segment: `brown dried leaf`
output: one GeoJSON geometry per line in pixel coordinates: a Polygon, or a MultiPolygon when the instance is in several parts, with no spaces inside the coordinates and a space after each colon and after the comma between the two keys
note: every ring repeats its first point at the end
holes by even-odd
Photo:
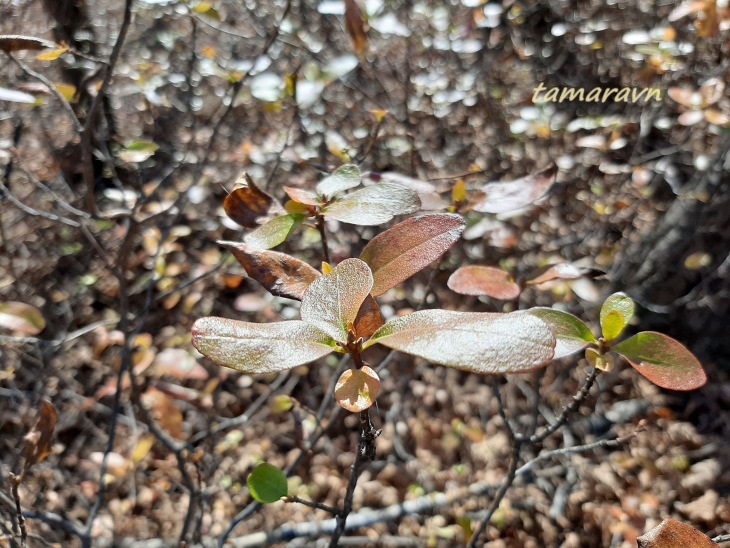
{"type": "Polygon", "coordinates": [[[10,53],[12,52],[26,50],[40,50],[48,48],[53,48],[58,47],[54,42],[40,38],[20,35],[0,35],[0,50],[10,53]]]}
{"type": "Polygon", "coordinates": [[[483,188],[473,207],[474,211],[498,214],[520,209],[533,203],[545,195],[555,181],[558,169],[554,163],[548,167],[517,180],[506,182],[489,182],[483,188]]]}
{"type": "Polygon", "coordinates": [[[696,529],[688,525],[670,518],[665,520],[657,526],[637,539],[639,548],[717,548],[718,545],[714,543],[711,539],[696,529]]]}
{"type": "Polygon", "coordinates": [[[519,286],[508,272],[498,268],[483,266],[469,265],[460,268],[451,275],[448,281],[448,285],[452,290],[465,295],[486,295],[497,299],[510,300],[517,298],[521,291],[519,286]]]}
{"type": "Polygon", "coordinates": [[[357,337],[361,337],[367,339],[385,323],[378,305],[372,295],[368,295],[365,299],[354,322],[354,326],[357,337]]]}
{"type": "Polygon", "coordinates": [[[285,213],[280,204],[256,186],[248,174],[244,172],[235,183],[234,190],[224,199],[224,209],[228,217],[239,225],[249,228],[255,228],[264,222],[270,217],[285,213]]]}
{"type": "Polygon", "coordinates": [[[25,442],[24,456],[26,469],[44,460],[51,453],[53,433],[58,420],[58,413],[55,407],[48,401],[42,399],[40,414],[35,424],[31,430],[24,438],[25,442]]]}
{"type": "Polygon", "coordinates": [[[406,220],[379,234],[368,243],[361,253],[361,259],[370,265],[374,276],[373,296],[381,295],[421,270],[440,257],[457,241],[465,226],[463,218],[457,214],[437,213],[417,216],[406,220]]]}
{"type": "Polygon", "coordinates": [[[366,410],[374,404],[380,390],[381,384],[377,373],[367,366],[364,366],[360,369],[351,369],[344,372],[339,379],[335,388],[335,396],[339,405],[345,409],[352,412],[360,412],[366,410]]]}
{"type": "Polygon", "coordinates": [[[363,13],[360,7],[355,0],[345,0],[345,27],[352,40],[355,51],[359,56],[367,50],[367,25],[364,19],[363,13]]]}
{"type": "Polygon", "coordinates": [[[249,276],[262,284],[267,291],[274,295],[300,300],[311,283],[322,275],[317,270],[300,260],[286,254],[278,252],[251,248],[242,243],[226,241],[219,241],[218,244],[230,251],[244,268],[249,276]]]}

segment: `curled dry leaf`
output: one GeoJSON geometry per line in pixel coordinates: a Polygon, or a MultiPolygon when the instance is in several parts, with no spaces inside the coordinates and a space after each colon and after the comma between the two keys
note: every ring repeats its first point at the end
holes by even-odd
{"type": "Polygon", "coordinates": [[[25,443],[24,456],[26,469],[44,460],[51,453],[53,433],[58,420],[58,413],[55,407],[48,401],[42,399],[40,414],[35,424],[31,430],[24,438],[25,443]]]}
{"type": "Polygon", "coordinates": [[[304,295],[300,311],[302,320],[318,328],[326,333],[336,341],[343,343],[347,342],[349,327],[354,324],[363,303],[370,294],[373,286],[373,277],[370,269],[366,263],[358,259],[347,259],[339,264],[329,273],[320,277],[312,283],[304,295]]]}
{"type": "Polygon", "coordinates": [[[584,277],[593,278],[606,274],[603,271],[592,268],[579,267],[569,263],[560,263],[550,267],[544,272],[538,276],[526,282],[526,285],[537,285],[558,279],[570,280],[577,279],[584,277]]]}
{"type": "Polygon", "coordinates": [[[359,369],[351,369],[344,372],[340,377],[335,388],[335,397],[339,405],[345,409],[352,412],[360,412],[366,410],[374,404],[380,390],[381,385],[380,380],[376,372],[366,365],[359,369]]]}
{"type": "Polygon", "coordinates": [[[421,215],[408,219],[377,235],[366,245],[361,254],[361,259],[370,265],[373,272],[374,284],[372,291],[372,296],[378,296],[406,280],[442,256],[459,238],[465,227],[464,219],[459,215],[443,213],[421,215]]]}
{"type": "Polygon", "coordinates": [[[356,53],[360,55],[364,53],[367,47],[367,25],[364,18],[362,10],[356,0],[345,0],[345,27],[353,42],[353,46],[356,53]]]}
{"type": "Polygon", "coordinates": [[[402,186],[393,184],[379,184],[364,188],[349,194],[323,208],[323,214],[327,217],[347,223],[366,226],[383,224],[391,220],[394,216],[412,213],[418,210],[421,205],[420,200],[415,192],[402,186]]]}
{"type": "Polygon", "coordinates": [[[307,263],[286,254],[273,251],[254,249],[242,243],[226,241],[219,241],[218,244],[230,251],[247,272],[248,276],[260,283],[272,295],[301,300],[306,290],[321,274],[307,263]]]}
{"type": "Polygon", "coordinates": [[[552,164],[547,168],[517,180],[506,182],[490,182],[483,187],[473,206],[474,211],[480,212],[498,214],[520,209],[533,203],[545,195],[555,181],[558,169],[556,164],[552,164]]]}
{"type": "Polygon", "coordinates": [[[17,51],[28,50],[40,50],[48,48],[53,48],[58,47],[54,42],[40,38],[28,36],[16,35],[0,35],[0,50],[10,53],[17,51]]]}
{"type": "Polygon", "coordinates": [[[435,363],[482,374],[497,374],[526,372],[544,365],[553,358],[556,341],[547,324],[536,317],[520,313],[509,314],[461,312],[434,309],[420,311],[389,321],[372,336],[364,347],[379,343],[392,349],[418,356],[435,363]]]}
{"type": "Polygon", "coordinates": [[[247,228],[255,228],[271,217],[284,213],[283,209],[279,203],[256,186],[248,174],[244,172],[237,180],[233,190],[224,201],[224,209],[228,217],[238,224],[247,228]]]}
{"type": "Polygon", "coordinates": [[[486,295],[496,299],[511,300],[517,298],[521,291],[519,286],[507,271],[494,267],[470,265],[460,268],[451,275],[448,281],[448,287],[458,293],[477,296],[486,295]]]}
{"type": "Polygon", "coordinates": [[[663,334],[655,332],[641,332],[620,343],[613,346],[612,350],[622,355],[628,360],[632,367],[654,384],[663,388],[682,391],[691,390],[701,387],[706,383],[707,378],[701,364],[691,352],[679,342],[663,334]]]}
{"type": "Polygon", "coordinates": [[[192,344],[199,352],[219,365],[231,368],[240,372],[251,374],[272,373],[282,371],[311,362],[334,351],[335,343],[329,335],[318,328],[303,321],[292,321],[258,324],[213,317],[199,319],[194,323],[192,331],[192,344]]]}
{"type": "Polygon", "coordinates": [[[698,530],[688,525],[670,518],[664,520],[657,526],[648,532],[637,538],[638,548],[717,548],[718,545],[713,542],[710,538],[698,530]]]}
{"type": "Polygon", "coordinates": [[[45,327],[46,323],[41,313],[37,308],[27,304],[19,302],[9,301],[11,302],[0,302],[0,328],[5,328],[19,335],[36,335],[42,331],[45,327]]]}

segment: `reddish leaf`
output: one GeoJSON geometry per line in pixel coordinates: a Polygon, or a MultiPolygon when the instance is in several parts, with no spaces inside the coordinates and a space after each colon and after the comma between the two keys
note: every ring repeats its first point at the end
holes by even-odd
{"type": "Polygon", "coordinates": [[[385,323],[379,308],[372,295],[368,295],[365,299],[354,322],[355,331],[357,336],[367,339],[385,323]]]}
{"type": "Polygon", "coordinates": [[[547,168],[517,180],[506,182],[490,182],[483,187],[480,195],[473,206],[474,211],[498,214],[515,210],[528,206],[544,196],[553,184],[557,174],[557,166],[553,164],[547,168]]]}
{"type": "Polygon", "coordinates": [[[249,276],[262,284],[267,291],[274,295],[293,299],[300,300],[311,283],[322,275],[317,270],[300,260],[286,254],[273,251],[253,249],[242,243],[223,241],[217,243],[229,251],[230,251],[244,268],[249,276]]]}
{"type": "Polygon", "coordinates": [[[192,343],[198,351],[219,365],[231,368],[243,373],[258,374],[278,372],[311,362],[334,351],[335,343],[325,332],[303,321],[291,321],[262,324],[251,323],[213,317],[199,319],[194,323],[192,331],[192,343]]]}
{"type": "Polygon", "coordinates": [[[344,372],[340,377],[335,388],[335,397],[339,405],[345,409],[352,412],[360,412],[366,410],[374,404],[380,390],[381,384],[377,373],[367,366],[364,366],[360,369],[351,369],[344,372]]]}
{"type": "Polygon", "coordinates": [[[53,433],[58,420],[58,413],[55,407],[48,401],[42,400],[41,405],[40,414],[35,424],[30,432],[24,437],[25,443],[24,455],[25,459],[25,467],[28,468],[44,460],[51,453],[53,433]]]}
{"type": "Polygon", "coordinates": [[[277,246],[285,241],[306,219],[306,215],[297,213],[288,214],[273,218],[244,237],[244,241],[251,246],[263,250],[269,249],[277,246]]]}
{"type": "Polygon", "coordinates": [[[412,213],[418,210],[421,204],[417,194],[413,191],[402,186],[393,184],[379,184],[364,188],[349,194],[323,208],[323,214],[327,217],[347,223],[365,226],[382,224],[391,220],[394,216],[412,213]]]}
{"type": "Polygon", "coordinates": [[[8,329],[17,334],[22,335],[36,335],[44,329],[46,324],[41,312],[37,308],[24,303],[11,301],[9,302],[0,303],[0,328],[8,329]]]}
{"type": "Polygon", "coordinates": [[[637,371],[653,383],[663,388],[683,391],[696,389],[706,384],[707,378],[701,364],[691,352],[679,342],[663,334],[655,332],[641,332],[616,345],[612,346],[612,350],[624,356],[637,371]]]}
{"type": "Polygon", "coordinates": [[[370,265],[373,272],[374,282],[372,296],[378,296],[401,283],[443,255],[458,239],[465,227],[464,219],[457,214],[437,213],[417,216],[406,220],[379,234],[366,245],[361,254],[361,259],[370,265]]]}
{"type": "Polygon", "coordinates": [[[326,333],[336,341],[343,343],[347,342],[349,327],[354,324],[363,303],[370,293],[373,285],[373,278],[369,266],[359,259],[347,259],[339,264],[329,273],[320,277],[312,283],[304,295],[300,310],[302,319],[326,333]]]}
{"type": "Polygon", "coordinates": [[[318,206],[322,204],[322,201],[317,194],[308,190],[285,186],[284,189],[288,196],[297,203],[313,206],[318,206]]]}
{"type": "Polygon", "coordinates": [[[355,51],[358,55],[362,54],[367,48],[367,25],[364,19],[363,12],[355,0],[345,0],[345,27],[352,40],[355,51]]]}
{"type": "Polygon", "coordinates": [[[688,525],[670,518],[664,520],[657,526],[637,539],[639,548],[717,548],[718,546],[708,537],[696,529],[688,525]]]}
{"type": "Polygon", "coordinates": [[[330,198],[336,194],[357,186],[361,184],[361,174],[359,168],[353,164],[345,164],[337,169],[330,175],[317,184],[317,192],[321,195],[330,198]]]}
{"type": "Polygon", "coordinates": [[[441,310],[423,310],[390,321],[378,330],[366,344],[365,348],[377,343],[399,351],[415,355],[439,364],[484,374],[516,373],[529,371],[544,365],[553,358],[556,341],[546,323],[536,317],[525,314],[476,313],[441,310]]]}
{"type": "Polygon", "coordinates": [[[234,190],[224,199],[224,209],[228,217],[239,225],[249,228],[255,228],[269,217],[283,213],[283,209],[279,203],[256,186],[248,174],[244,172],[235,183],[234,190]]]}
{"type": "Polygon", "coordinates": [[[509,300],[517,298],[521,291],[519,285],[515,283],[511,275],[502,269],[484,266],[469,265],[460,268],[451,275],[448,281],[448,287],[458,293],[469,295],[486,295],[498,299],[509,300]]]}
{"type": "Polygon", "coordinates": [[[584,277],[594,278],[602,275],[605,273],[597,269],[581,267],[568,263],[561,263],[552,266],[540,275],[526,282],[526,285],[537,285],[558,279],[565,279],[569,280],[584,277]]]}
{"type": "Polygon", "coordinates": [[[58,47],[54,42],[40,38],[27,36],[15,35],[0,35],[0,50],[7,52],[12,52],[24,50],[41,50],[47,48],[53,48],[58,47]]]}

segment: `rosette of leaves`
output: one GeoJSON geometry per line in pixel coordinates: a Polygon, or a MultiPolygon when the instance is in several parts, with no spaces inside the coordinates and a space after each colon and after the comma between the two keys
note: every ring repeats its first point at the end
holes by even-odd
{"type": "Polygon", "coordinates": [[[656,332],[639,332],[621,342],[617,342],[634,315],[635,305],[632,299],[623,293],[615,293],[605,300],[600,311],[601,337],[596,338],[586,324],[578,318],[568,313],[548,308],[534,308],[520,313],[528,314],[540,318],[550,326],[556,338],[555,360],[588,347],[585,352],[586,359],[593,366],[602,370],[610,370],[614,364],[614,354],[624,357],[633,368],[655,385],[669,389],[681,391],[692,390],[703,386],[708,379],[698,359],[682,344],[666,335],[656,332]]]}
{"type": "Polygon", "coordinates": [[[285,206],[285,210],[271,218],[267,218],[275,201],[258,188],[248,178],[245,185],[234,190],[224,203],[224,208],[231,219],[243,226],[256,229],[244,237],[244,242],[249,246],[261,249],[270,249],[282,243],[308,218],[337,220],[341,222],[366,226],[384,224],[398,215],[410,214],[420,209],[421,203],[417,193],[401,185],[389,183],[376,184],[346,194],[342,194],[360,185],[362,181],[360,170],[354,164],[345,164],[318,183],[315,191],[289,187],[283,187],[290,199],[285,206]],[[260,219],[266,219],[260,227],[256,223],[260,219]]]}
{"type": "MultiPolygon", "coordinates": [[[[193,345],[204,355],[216,363],[245,373],[256,374],[279,372],[308,363],[334,352],[351,354],[356,367],[345,372],[338,383],[336,395],[339,404],[351,411],[362,411],[373,404],[380,386],[377,374],[362,361],[361,352],[376,344],[421,357],[434,363],[484,374],[515,373],[529,371],[544,365],[553,358],[556,340],[547,324],[537,317],[524,314],[475,313],[440,310],[424,310],[396,318],[384,323],[373,297],[401,282],[403,277],[398,265],[414,270],[412,258],[420,253],[437,258],[451,246],[460,233],[457,229],[429,239],[418,246],[412,241],[384,258],[370,256],[372,252],[405,237],[411,227],[407,225],[394,232],[386,231],[371,241],[363,251],[362,259],[346,259],[326,274],[315,276],[302,295],[301,320],[261,324],[211,317],[197,320],[193,327],[193,345]]],[[[462,221],[449,214],[437,214],[439,223],[462,221]]],[[[429,225],[426,219],[406,220],[429,225]]],[[[439,224],[431,220],[432,229],[439,224]]]]}

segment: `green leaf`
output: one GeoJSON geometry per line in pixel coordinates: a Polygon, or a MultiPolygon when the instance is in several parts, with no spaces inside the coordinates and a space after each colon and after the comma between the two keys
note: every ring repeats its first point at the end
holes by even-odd
{"type": "Polygon", "coordinates": [[[306,218],[304,214],[293,213],[274,218],[248,234],[244,238],[245,243],[251,247],[264,250],[273,248],[282,243],[301,225],[306,218]]]}
{"type": "Polygon", "coordinates": [[[345,164],[336,170],[330,175],[317,184],[317,192],[321,195],[330,198],[336,194],[357,186],[361,183],[361,174],[359,168],[353,164],[345,164]]]}
{"type": "Polygon", "coordinates": [[[604,339],[609,342],[618,338],[629,323],[634,315],[635,307],[633,300],[624,293],[615,293],[607,298],[603,304],[600,313],[600,322],[604,339]]]}
{"type": "Polygon", "coordinates": [[[285,297],[297,300],[301,300],[304,293],[311,283],[322,275],[308,264],[287,254],[266,250],[257,250],[242,243],[226,241],[217,241],[219,245],[230,251],[247,272],[248,276],[262,284],[267,291],[273,295],[285,297]]]}
{"type": "Polygon", "coordinates": [[[346,343],[350,326],[354,324],[361,306],[370,293],[373,285],[373,276],[367,264],[358,259],[347,259],[334,268],[331,272],[316,279],[309,287],[303,297],[300,310],[302,319],[318,328],[326,333],[336,341],[346,343]]]}
{"type": "Polygon", "coordinates": [[[524,313],[512,314],[462,312],[440,310],[423,310],[389,321],[374,334],[364,347],[379,343],[392,349],[418,356],[439,364],[479,373],[492,374],[526,372],[542,366],[553,358],[556,341],[547,324],[536,317],[524,313]]]}
{"type": "Polygon", "coordinates": [[[264,463],[257,465],[247,479],[248,488],[253,498],[257,501],[264,504],[276,502],[288,495],[288,485],[286,476],[280,469],[270,464],[264,463]]]}
{"type": "Polygon", "coordinates": [[[548,168],[513,181],[505,182],[490,182],[483,186],[480,195],[473,206],[474,211],[498,214],[508,212],[528,206],[545,195],[555,181],[558,169],[556,165],[552,164],[548,168]]]}
{"type": "Polygon", "coordinates": [[[19,335],[36,335],[42,331],[45,327],[46,323],[40,311],[36,307],[20,302],[11,301],[7,302],[0,302],[0,328],[5,328],[19,335]]]}
{"type": "Polygon", "coordinates": [[[362,189],[349,194],[342,198],[323,208],[323,214],[327,217],[347,223],[365,226],[384,224],[389,221],[396,215],[412,213],[418,210],[421,204],[417,193],[400,185],[392,184],[377,184],[362,189]]]}
{"type": "Polygon", "coordinates": [[[344,372],[339,378],[335,388],[335,397],[338,404],[345,409],[352,412],[360,412],[366,410],[374,404],[380,390],[381,385],[380,380],[376,372],[366,365],[359,369],[351,369],[344,372]]]}
{"type": "Polygon", "coordinates": [[[119,155],[122,161],[132,163],[137,163],[145,161],[153,155],[159,148],[158,144],[148,141],[134,141],[127,146],[119,155]]]}
{"type": "Polygon", "coordinates": [[[220,15],[217,9],[212,6],[209,2],[201,2],[192,9],[197,13],[218,21],[221,21],[220,15]]]}
{"type": "Polygon", "coordinates": [[[574,315],[549,308],[537,307],[522,312],[538,317],[548,325],[556,339],[555,355],[553,359],[558,359],[578,351],[585,347],[586,345],[597,342],[593,334],[585,323],[574,315]]]}
{"type": "Polygon", "coordinates": [[[517,298],[521,291],[519,286],[508,272],[499,268],[485,266],[469,265],[460,268],[451,275],[448,281],[448,287],[457,293],[476,296],[485,295],[498,299],[509,300],[517,298]]]}
{"type": "Polygon", "coordinates": [[[443,213],[421,215],[407,219],[374,237],[364,248],[360,258],[371,266],[374,279],[373,295],[378,296],[401,283],[439,258],[458,240],[465,227],[464,219],[459,215],[443,213]]]}
{"type": "Polygon", "coordinates": [[[335,343],[326,333],[310,324],[299,320],[263,324],[251,323],[214,317],[200,318],[194,324],[192,330],[192,344],[199,352],[219,365],[250,374],[259,374],[279,372],[313,361],[334,351],[335,343]]]}
{"type": "Polygon", "coordinates": [[[611,349],[625,357],[637,371],[657,386],[674,390],[693,390],[706,384],[707,378],[701,364],[691,352],[679,342],[663,334],[655,332],[641,332],[618,344],[614,345],[611,349]]]}
{"type": "Polygon", "coordinates": [[[285,413],[289,411],[293,408],[294,404],[294,400],[290,396],[282,394],[275,397],[269,407],[272,413],[276,414],[280,414],[285,413]]]}

